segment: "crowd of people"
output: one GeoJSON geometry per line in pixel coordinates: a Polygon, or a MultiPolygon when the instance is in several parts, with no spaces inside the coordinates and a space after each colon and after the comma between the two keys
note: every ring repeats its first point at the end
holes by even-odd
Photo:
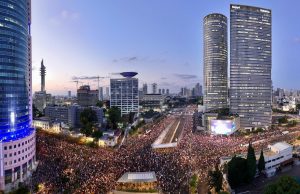
{"type": "Polygon", "coordinates": [[[250,142],[259,142],[253,145],[258,150],[270,143],[274,141],[283,140],[288,141],[296,136],[292,132],[284,135],[279,131],[269,131],[262,134],[254,134],[246,138],[241,136],[231,136],[227,137],[217,136],[213,136],[192,132],[193,120],[192,116],[187,114],[184,119],[182,136],[178,140],[178,146],[169,152],[160,152],[152,149],[151,145],[163,130],[177,118],[173,116],[168,116],[151,126],[151,132],[140,135],[128,137],[125,142],[120,148],[113,150],[109,150],[101,148],[93,148],[66,141],[65,139],[42,132],[37,133],[37,154],[39,165],[32,178],[32,185],[42,185],[42,193],[57,193],[61,192],[80,193],[107,193],[115,189],[116,182],[125,172],[138,172],[155,171],[158,181],[159,189],[165,193],[177,193],[180,191],[187,191],[189,179],[193,173],[198,173],[201,182],[206,180],[208,170],[218,163],[221,156],[230,156],[247,151],[247,147],[241,146],[250,142]]]}

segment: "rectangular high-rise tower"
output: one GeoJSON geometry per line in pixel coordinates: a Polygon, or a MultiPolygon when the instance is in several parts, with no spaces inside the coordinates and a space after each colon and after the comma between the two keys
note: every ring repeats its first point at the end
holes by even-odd
{"type": "Polygon", "coordinates": [[[231,113],[236,113],[240,116],[242,128],[262,127],[271,126],[271,104],[272,92],[271,69],[272,64],[271,35],[271,10],[262,8],[240,5],[231,5],[230,8],[230,109],[231,113]]]}

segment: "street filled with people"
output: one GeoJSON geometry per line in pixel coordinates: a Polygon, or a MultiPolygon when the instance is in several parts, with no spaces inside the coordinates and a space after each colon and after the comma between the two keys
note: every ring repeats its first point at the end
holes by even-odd
{"type": "MultiPolygon", "coordinates": [[[[231,156],[245,152],[247,148],[245,145],[250,142],[256,142],[253,146],[257,151],[271,143],[278,141],[289,141],[296,137],[300,134],[297,128],[293,128],[289,133],[283,134],[279,129],[250,135],[246,137],[241,135],[223,136],[213,136],[206,134],[192,132],[193,124],[193,116],[186,113],[183,126],[183,134],[178,140],[178,147],[169,151],[157,151],[152,149],[151,145],[164,129],[177,118],[174,116],[166,116],[158,122],[151,126],[151,132],[133,136],[129,136],[121,147],[117,149],[111,150],[103,148],[94,148],[66,140],[66,138],[41,131],[37,132],[37,157],[39,164],[35,173],[33,174],[31,184],[40,188],[40,193],[58,193],[62,192],[71,193],[107,193],[115,189],[116,182],[125,172],[140,172],[155,171],[158,181],[159,189],[165,193],[177,193],[187,191],[189,180],[192,174],[197,174],[204,183],[207,179],[208,170],[219,162],[220,157],[225,156],[231,156]]],[[[188,107],[186,111],[192,111],[197,107],[188,107]]]]}

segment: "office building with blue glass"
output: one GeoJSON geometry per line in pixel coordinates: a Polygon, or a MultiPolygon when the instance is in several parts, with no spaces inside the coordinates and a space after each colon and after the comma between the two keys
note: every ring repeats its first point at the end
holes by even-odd
{"type": "Polygon", "coordinates": [[[30,174],[35,167],[36,155],[36,146],[35,130],[32,126],[31,109],[31,46],[31,37],[30,33],[31,17],[31,0],[1,0],[0,5],[0,190],[9,190],[13,187],[17,186],[19,182],[23,182],[30,174]]]}

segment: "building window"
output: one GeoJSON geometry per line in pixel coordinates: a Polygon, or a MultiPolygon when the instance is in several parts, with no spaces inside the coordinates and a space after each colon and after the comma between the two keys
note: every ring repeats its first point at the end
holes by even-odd
{"type": "Polygon", "coordinates": [[[6,147],[5,145],[4,150],[7,150],[7,146],[6,147]]]}

